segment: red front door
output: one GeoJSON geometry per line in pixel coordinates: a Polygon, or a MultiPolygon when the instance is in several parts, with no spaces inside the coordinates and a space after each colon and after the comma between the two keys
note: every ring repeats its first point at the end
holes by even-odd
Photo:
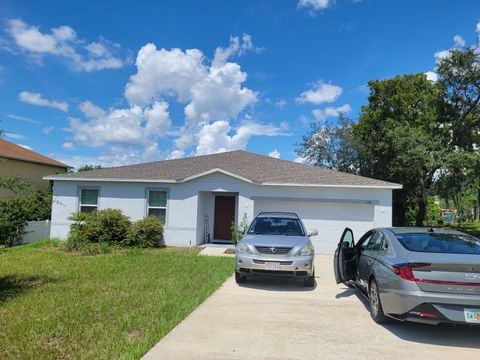
{"type": "Polygon", "coordinates": [[[231,227],[235,217],[235,196],[215,196],[214,221],[214,240],[231,240],[231,227]]]}

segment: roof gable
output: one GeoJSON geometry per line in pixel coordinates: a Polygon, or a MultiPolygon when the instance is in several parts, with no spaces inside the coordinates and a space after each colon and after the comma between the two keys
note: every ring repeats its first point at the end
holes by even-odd
{"type": "Polygon", "coordinates": [[[47,165],[63,168],[68,168],[69,166],[63,163],[33,151],[0,138],[0,158],[5,158],[36,163],[47,165]]]}
{"type": "Polygon", "coordinates": [[[160,182],[177,183],[189,181],[216,172],[220,172],[247,182],[263,185],[348,187],[395,188],[401,188],[401,185],[318,167],[307,165],[242,151],[232,151],[223,153],[185,158],[94,170],[78,173],[63,174],[46,177],[46,179],[53,180],[109,181],[130,182],[160,182]]]}

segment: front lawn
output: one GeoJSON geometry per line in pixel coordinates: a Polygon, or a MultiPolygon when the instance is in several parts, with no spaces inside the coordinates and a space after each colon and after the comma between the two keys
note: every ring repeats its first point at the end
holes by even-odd
{"type": "Polygon", "coordinates": [[[40,246],[33,244],[0,251],[0,359],[49,359],[53,358],[72,359],[84,358],[97,359],[138,359],[201,303],[233,273],[234,260],[230,258],[197,256],[197,251],[176,249],[121,250],[107,255],[85,256],[65,252],[54,246],[40,246]]]}
{"type": "Polygon", "coordinates": [[[458,230],[472,235],[480,238],[480,222],[476,221],[478,222],[469,222],[458,225],[451,225],[448,227],[458,230]]]}

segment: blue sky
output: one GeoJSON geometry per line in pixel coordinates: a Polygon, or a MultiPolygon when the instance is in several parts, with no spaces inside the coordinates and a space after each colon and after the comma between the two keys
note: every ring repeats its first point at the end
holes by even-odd
{"type": "Polygon", "coordinates": [[[305,0],[259,1],[168,1],[160,2],[76,1],[3,1],[0,5],[0,129],[6,130],[6,139],[78,167],[83,164],[98,164],[107,166],[242,149],[294,161],[296,145],[308,131],[310,122],[335,122],[340,111],[356,120],[361,106],[367,102],[369,80],[387,78],[399,74],[426,72],[434,79],[435,61],[448,49],[476,44],[480,29],[480,4],[477,0],[452,2],[444,1],[305,0]]]}

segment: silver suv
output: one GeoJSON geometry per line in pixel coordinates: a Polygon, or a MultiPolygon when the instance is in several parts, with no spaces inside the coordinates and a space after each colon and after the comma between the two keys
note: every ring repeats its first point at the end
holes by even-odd
{"type": "Polygon", "coordinates": [[[315,286],[314,269],[314,249],[309,237],[319,234],[317,230],[311,230],[307,233],[301,220],[295,213],[273,212],[261,212],[253,221],[241,241],[236,246],[236,267],[235,278],[237,283],[243,283],[252,275],[265,275],[291,277],[299,278],[303,280],[305,286],[311,287],[315,286]]]}

